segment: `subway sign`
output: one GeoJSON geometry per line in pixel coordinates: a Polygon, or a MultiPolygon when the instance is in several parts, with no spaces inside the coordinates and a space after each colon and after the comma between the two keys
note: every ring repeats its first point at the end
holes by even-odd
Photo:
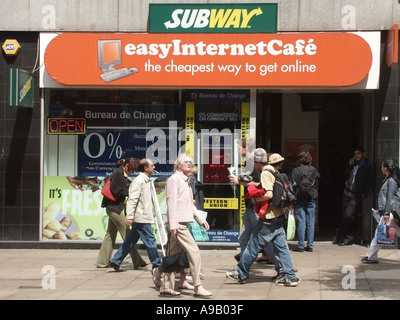
{"type": "Polygon", "coordinates": [[[152,33],[277,33],[277,3],[266,3],[262,4],[258,3],[250,4],[244,4],[149,4],[149,32],[152,33]]]}

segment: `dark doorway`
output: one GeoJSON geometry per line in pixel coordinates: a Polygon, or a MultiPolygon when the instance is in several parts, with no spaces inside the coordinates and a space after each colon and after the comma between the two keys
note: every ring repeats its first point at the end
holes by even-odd
{"type": "Polygon", "coordinates": [[[362,126],[361,103],[361,95],[353,93],[338,93],[334,94],[327,94],[325,99],[326,107],[319,112],[319,169],[321,176],[319,187],[319,199],[318,222],[316,235],[316,239],[321,240],[331,240],[340,221],[342,214],[341,204],[344,185],[344,174],[349,161],[353,154],[354,148],[362,144],[363,130],[362,126]]]}
{"type": "MultiPolygon", "coordinates": [[[[321,178],[319,182],[319,199],[316,216],[315,240],[324,241],[331,240],[340,221],[342,213],[341,208],[345,168],[353,154],[353,148],[363,144],[364,128],[362,128],[362,97],[360,93],[307,93],[302,100],[302,111],[307,114],[318,112],[319,117],[318,156],[318,163],[317,167],[321,174],[321,178]]],[[[265,148],[269,152],[275,152],[282,153],[282,97],[283,93],[262,92],[257,95],[257,121],[256,128],[257,146],[265,148]]]]}

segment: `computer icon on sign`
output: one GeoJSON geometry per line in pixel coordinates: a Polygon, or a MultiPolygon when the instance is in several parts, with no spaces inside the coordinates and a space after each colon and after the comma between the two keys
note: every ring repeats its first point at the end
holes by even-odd
{"type": "Polygon", "coordinates": [[[134,67],[128,68],[115,69],[116,66],[120,65],[122,61],[121,57],[122,53],[121,48],[121,40],[98,40],[98,54],[99,68],[102,69],[103,74],[100,75],[100,78],[107,83],[134,74],[140,71],[134,67]]]}

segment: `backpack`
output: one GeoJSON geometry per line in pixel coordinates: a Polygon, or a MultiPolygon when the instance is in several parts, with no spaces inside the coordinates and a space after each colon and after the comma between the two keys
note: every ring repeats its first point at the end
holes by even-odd
{"type": "Polygon", "coordinates": [[[302,173],[300,168],[301,175],[302,174],[300,183],[298,184],[297,188],[296,197],[298,201],[311,201],[312,197],[312,189],[314,185],[315,181],[305,175],[303,171],[302,173]]]}
{"type": "Polygon", "coordinates": [[[296,200],[296,196],[293,187],[288,178],[286,174],[266,169],[270,172],[275,176],[275,181],[273,187],[273,196],[270,201],[270,204],[277,208],[282,208],[289,207],[296,200]]]}

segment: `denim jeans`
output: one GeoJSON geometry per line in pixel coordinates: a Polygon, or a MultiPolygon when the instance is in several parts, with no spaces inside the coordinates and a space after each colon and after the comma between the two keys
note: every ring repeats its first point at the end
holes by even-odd
{"type": "Polygon", "coordinates": [[[298,238],[298,245],[297,243],[298,248],[304,249],[304,243],[306,233],[307,235],[307,245],[309,248],[313,248],[314,234],[315,214],[316,202],[304,202],[296,203],[295,206],[296,214],[298,222],[297,234],[298,238]]]}
{"type": "Polygon", "coordinates": [[[242,220],[242,225],[238,239],[238,240],[240,247],[240,255],[242,254],[246,247],[251,235],[252,231],[258,220],[258,217],[254,210],[254,206],[247,206],[243,215],[242,220]]]}
{"type": "Polygon", "coordinates": [[[146,247],[149,258],[152,264],[152,268],[156,268],[161,264],[161,260],[159,254],[156,241],[151,224],[149,223],[133,223],[130,231],[128,235],[111,260],[111,262],[115,263],[118,265],[120,265],[127,255],[136,244],[139,239],[140,238],[146,247]]]}
{"type": "Polygon", "coordinates": [[[284,216],[281,216],[272,220],[271,225],[266,225],[263,220],[259,220],[255,227],[254,227],[249,241],[246,247],[237,266],[238,276],[238,280],[242,281],[248,278],[251,266],[255,261],[260,250],[266,247],[270,249],[269,251],[273,248],[269,245],[273,244],[274,254],[272,257],[279,259],[281,266],[281,271],[285,276],[288,281],[296,276],[293,267],[291,258],[286,239],[286,234],[283,227],[284,216]]]}

